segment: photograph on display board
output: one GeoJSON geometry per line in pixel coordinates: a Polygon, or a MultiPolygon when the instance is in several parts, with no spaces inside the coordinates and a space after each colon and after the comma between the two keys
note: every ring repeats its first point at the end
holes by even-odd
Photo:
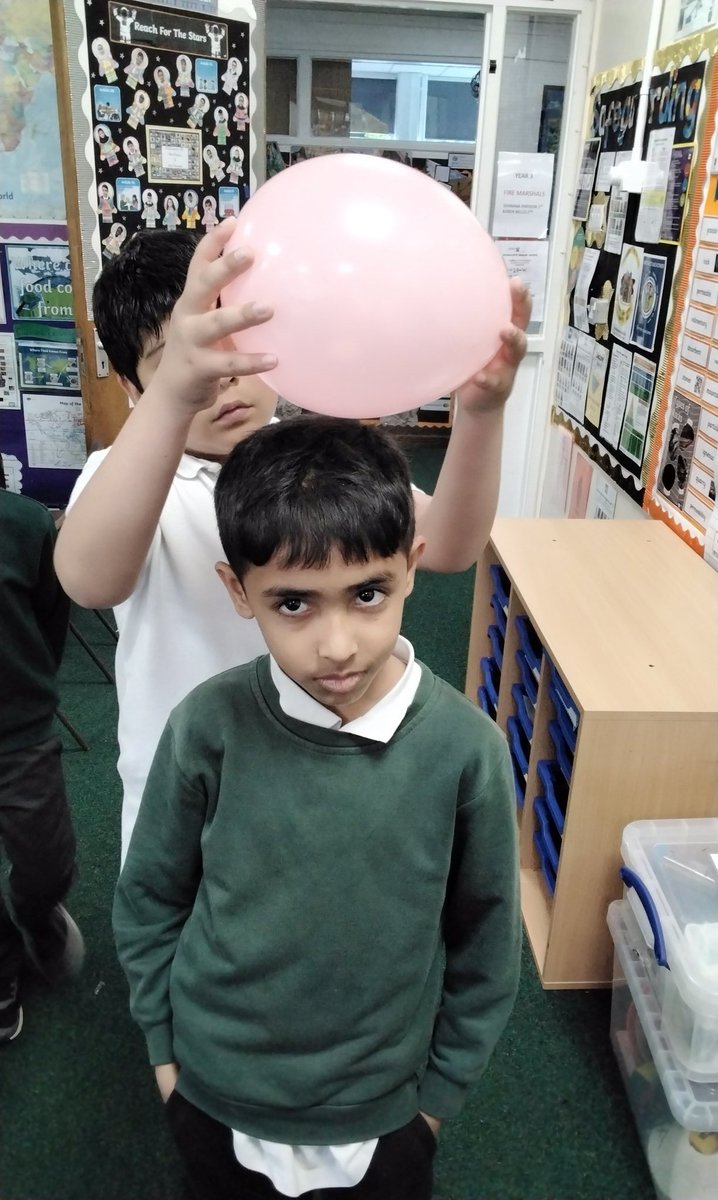
{"type": "Polygon", "coordinates": [[[568,279],[569,329],[575,330],[579,352],[556,383],[555,405],[586,441],[611,477],[639,504],[643,499],[657,391],[655,386],[669,312],[677,251],[691,194],[692,174],[699,115],[705,108],[704,84],[706,65],[704,60],[654,74],[649,93],[642,156],[655,162],[664,183],[640,194],[622,191],[612,175],[633,153],[640,94],[640,79],[619,86],[595,84],[591,124],[577,183],[574,217],[577,221],[568,279]],[[588,388],[585,379],[587,362],[590,366],[588,388]]]}
{"type": "Polygon", "coordinates": [[[13,320],[37,321],[56,320],[73,320],[74,315],[69,250],[67,245],[54,245],[43,243],[5,243],[5,251],[9,288],[9,309],[13,320]]]}
{"type": "Polygon", "coordinates": [[[142,228],[172,231],[181,227],[202,233],[212,228],[223,213],[238,213],[249,196],[249,179],[243,165],[249,162],[249,24],[190,12],[171,11],[148,4],[121,5],[108,0],[85,6],[87,63],[90,75],[97,223],[104,259],[115,256],[133,233],[142,228]],[[232,185],[231,203],[224,191],[232,185]]]}

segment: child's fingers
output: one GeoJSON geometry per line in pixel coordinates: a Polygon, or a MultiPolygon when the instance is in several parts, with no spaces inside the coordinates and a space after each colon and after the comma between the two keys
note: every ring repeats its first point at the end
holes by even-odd
{"type": "Polygon", "coordinates": [[[506,360],[513,365],[518,365],[523,359],[526,353],[528,345],[527,337],[521,328],[513,326],[500,332],[500,338],[503,344],[504,356],[506,360]]]}
{"type": "Polygon", "coordinates": [[[228,253],[224,252],[236,226],[236,219],[226,220],[200,241],[191,261],[183,294],[179,303],[185,311],[198,312],[214,307],[223,288],[252,264],[252,254],[248,248],[242,247],[228,253]]]}
{"type": "Polygon", "coordinates": [[[241,307],[215,308],[200,316],[192,319],[195,323],[195,340],[197,345],[210,347],[220,341],[244,330],[263,324],[271,318],[274,311],[271,306],[253,302],[249,302],[241,307]]]}
{"type": "Polygon", "coordinates": [[[512,324],[521,330],[525,330],[530,322],[532,303],[530,291],[520,279],[514,278],[510,282],[510,286],[512,302],[512,324]]]}
{"type": "Polygon", "coordinates": [[[256,374],[272,370],[277,364],[277,356],[270,354],[249,354],[233,351],[210,350],[203,352],[202,361],[202,371],[206,378],[213,381],[221,379],[256,374]]]}

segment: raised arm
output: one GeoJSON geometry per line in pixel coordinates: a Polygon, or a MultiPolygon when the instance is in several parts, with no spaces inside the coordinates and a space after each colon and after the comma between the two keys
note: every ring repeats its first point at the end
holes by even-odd
{"type": "Polygon", "coordinates": [[[68,512],[59,536],[55,554],[56,571],[64,589],[76,602],[86,607],[111,607],[125,600],[133,590],[148,552],[195,414],[216,402],[220,379],[264,372],[277,364],[273,356],[242,354],[231,344],[230,335],[267,320],[271,313],[248,304],[241,309],[216,307],[223,286],[251,265],[251,254],[244,250],[222,255],[236,222],[227,220],[202,239],[191,261],[185,288],[172,314],[160,363],[108,454],[68,512]]]}
{"type": "Polygon", "coordinates": [[[477,561],[488,541],[497,507],[500,477],[504,406],[513,386],[517,370],[526,352],[526,328],[530,319],[531,305],[529,293],[520,281],[514,279],[511,285],[513,302],[512,325],[502,332],[502,348],[482,372],[461,389],[458,396],[456,416],[442,467],[433,496],[419,494],[416,501],[417,531],[427,538],[421,568],[441,572],[465,571],[477,561]]]}

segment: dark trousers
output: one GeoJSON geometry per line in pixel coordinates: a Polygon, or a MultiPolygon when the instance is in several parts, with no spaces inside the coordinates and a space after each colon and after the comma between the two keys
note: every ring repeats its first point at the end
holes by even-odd
{"type": "MultiPolygon", "coordinates": [[[[197,1108],[175,1090],[166,1105],[167,1116],[187,1177],[186,1200],[277,1200],[282,1196],[266,1176],[243,1167],[234,1155],[231,1130],[197,1108]]],[[[422,1115],[417,1115],[409,1124],[380,1138],[371,1163],[364,1178],[354,1187],[318,1189],[303,1193],[302,1200],[373,1200],[432,1200],[432,1167],[436,1146],[434,1135],[422,1115]]]]}
{"type": "Polygon", "coordinates": [[[0,844],[11,866],[6,897],[0,892],[0,982],[18,974],[22,964],[27,940],[40,959],[55,948],[56,939],[65,937],[64,924],[52,911],[65,896],[74,880],[76,847],[66,795],[61,763],[61,741],[54,737],[38,745],[0,755],[0,844]]]}

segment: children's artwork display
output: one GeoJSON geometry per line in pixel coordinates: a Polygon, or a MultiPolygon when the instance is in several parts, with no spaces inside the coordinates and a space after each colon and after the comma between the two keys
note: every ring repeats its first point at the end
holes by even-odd
{"type": "Polygon", "coordinates": [[[716,523],[716,470],[718,463],[718,72],[714,71],[710,84],[709,103],[710,122],[694,164],[695,202],[687,219],[686,250],[679,279],[675,315],[660,391],[656,428],[644,506],[655,517],[666,522],[701,554],[716,523]]]}
{"type": "MultiPolygon", "coordinates": [[[[689,216],[700,202],[695,166],[705,143],[708,118],[714,119],[709,100],[718,38],[714,32],[672,45],[657,54],[650,85],[641,156],[651,167],[642,192],[623,191],[613,172],[631,158],[635,147],[642,63],[636,62],[600,75],[593,81],[591,122],[584,147],[574,201],[575,232],[570,259],[566,312],[554,393],[555,419],[569,428],[580,445],[634,501],[643,503],[665,356],[675,310],[675,284],[685,258],[689,216]]],[[[687,345],[688,362],[698,369],[703,352],[687,345]]],[[[687,332],[701,339],[699,315],[687,332]]]]}
{"type": "Polygon", "coordinates": [[[101,257],[104,261],[118,254],[127,238],[140,228],[172,230],[185,228],[202,233],[211,229],[222,215],[238,212],[249,196],[249,104],[249,24],[139,3],[125,5],[109,0],[84,0],[81,5],[86,35],[82,52],[89,85],[86,90],[92,119],[91,152],[94,181],[91,203],[96,213],[101,257]],[[227,194],[226,183],[231,185],[231,201],[227,194]]]}

